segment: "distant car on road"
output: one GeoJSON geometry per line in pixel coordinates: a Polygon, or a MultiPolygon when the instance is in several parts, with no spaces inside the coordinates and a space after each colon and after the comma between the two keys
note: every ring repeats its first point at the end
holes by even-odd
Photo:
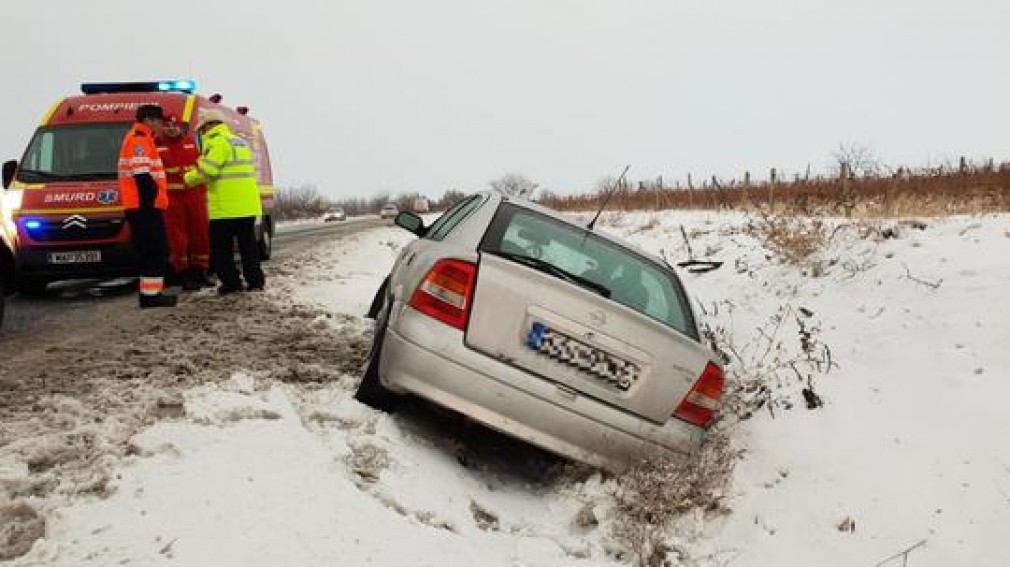
{"type": "Polygon", "coordinates": [[[340,221],[346,220],[346,214],[343,209],[338,207],[330,210],[325,213],[322,220],[325,222],[340,221]]]}
{"type": "Polygon", "coordinates": [[[397,205],[389,203],[384,205],[380,211],[380,218],[383,219],[395,218],[399,212],[397,205]]]}
{"type": "Polygon", "coordinates": [[[391,410],[400,394],[412,394],[461,413],[498,430],[560,454],[617,471],[642,457],[688,455],[698,448],[720,405],[725,378],[716,354],[703,343],[689,297],[675,271],[660,258],[641,252],[621,240],[575,224],[550,209],[490,192],[472,195],[448,210],[429,227],[414,213],[400,212],[395,223],[420,237],[403,249],[369,310],[376,321],[372,350],[355,398],[376,408],[391,410]]]}

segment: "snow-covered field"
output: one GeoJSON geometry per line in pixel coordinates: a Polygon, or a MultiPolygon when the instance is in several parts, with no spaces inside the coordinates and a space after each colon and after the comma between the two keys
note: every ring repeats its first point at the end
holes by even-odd
{"type": "MultiPolygon", "coordinates": [[[[763,245],[760,219],[713,213],[607,214],[603,227],[671,260],[687,259],[682,226],[695,257],[724,261],[723,268],[706,274],[683,274],[720,346],[733,353],[732,377],[764,387],[739,392],[733,412],[719,425],[742,453],[722,504],[730,511],[692,511],[667,530],[671,565],[832,565],[998,566],[1010,563],[1010,347],[1010,221],[1006,216],[924,219],[924,223],[829,223],[822,251],[794,266],[780,263],[775,248],[763,245]]],[[[612,538],[614,479],[554,462],[550,457],[483,433],[456,434],[453,427],[470,427],[420,407],[393,415],[381,414],[352,400],[353,380],[311,385],[276,382],[238,367],[229,379],[186,391],[183,417],[163,420],[133,437],[105,496],[72,497],[49,509],[45,537],[12,565],[596,565],[629,563],[612,538]]],[[[270,300],[313,304],[332,314],[325,323],[360,335],[370,324],[360,318],[396,254],[413,236],[390,226],[312,249],[272,285],[270,300]]],[[[0,459],[0,486],[26,473],[26,463],[0,459]]]]}

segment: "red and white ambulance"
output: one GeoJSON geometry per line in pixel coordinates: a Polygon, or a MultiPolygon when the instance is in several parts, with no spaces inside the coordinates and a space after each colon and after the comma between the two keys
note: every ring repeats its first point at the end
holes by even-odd
{"type": "Polygon", "coordinates": [[[40,293],[54,280],[129,276],[135,274],[134,257],[118,189],[117,170],[121,141],[134,120],[136,108],[143,104],[156,104],[185,123],[193,125],[202,111],[215,108],[228,117],[233,131],[248,141],[255,154],[264,212],[256,227],[263,259],[269,259],[274,226],[271,213],[275,195],[269,154],[261,126],[243,106],[233,109],[222,104],[220,95],[205,97],[194,93],[195,83],[175,80],[131,83],[88,83],[81,85],[82,95],[68,97],[55,104],[44,116],[20,161],[12,160],[3,164],[4,203],[7,208],[4,230],[10,233],[17,271],[16,286],[20,293],[40,293]]]}

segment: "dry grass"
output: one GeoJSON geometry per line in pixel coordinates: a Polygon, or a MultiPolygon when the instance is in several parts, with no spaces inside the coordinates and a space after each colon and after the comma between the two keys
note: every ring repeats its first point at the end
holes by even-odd
{"type": "Polygon", "coordinates": [[[665,542],[665,531],[673,520],[684,513],[696,509],[711,513],[722,513],[727,511],[723,504],[730,479],[738,455],[732,448],[729,438],[725,434],[713,432],[707,438],[699,452],[692,459],[667,459],[646,461],[619,476],[614,494],[617,516],[612,533],[616,542],[633,556],[638,566],[651,567],[661,565],[670,549],[665,542]]]}
{"type": "Polygon", "coordinates": [[[822,275],[824,270],[823,261],[817,257],[824,250],[830,236],[828,224],[820,219],[812,219],[803,217],[763,214],[748,224],[746,231],[763,245],[775,260],[788,265],[811,268],[812,276],[822,275]]]}
{"type": "MultiPolygon", "coordinates": [[[[761,209],[775,213],[814,216],[841,216],[857,218],[874,218],[904,216],[939,216],[957,214],[975,214],[1010,211],[1010,163],[997,167],[990,165],[975,167],[967,166],[962,170],[927,169],[916,171],[902,170],[890,176],[843,179],[837,178],[804,178],[776,183],[715,182],[697,187],[651,187],[622,191],[612,196],[607,210],[723,209],[751,211],[761,209]]],[[[568,211],[596,210],[603,195],[597,191],[572,196],[549,195],[542,201],[552,208],[568,211]]]]}

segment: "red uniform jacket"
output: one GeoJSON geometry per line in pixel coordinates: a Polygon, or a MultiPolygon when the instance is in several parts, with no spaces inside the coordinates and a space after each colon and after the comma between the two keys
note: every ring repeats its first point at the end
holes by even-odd
{"type": "MultiPolygon", "coordinates": [[[[186,189],[183,179],[183,174],[186,168],[195,166],[200,153],[193,135],[187,133],[175,138],[158,138],[158,151],[163,163],[168,182],[168,190],[173,191],[186,189]]],[[[201,186],[193,189],[206,189],[201,186]]]]}

